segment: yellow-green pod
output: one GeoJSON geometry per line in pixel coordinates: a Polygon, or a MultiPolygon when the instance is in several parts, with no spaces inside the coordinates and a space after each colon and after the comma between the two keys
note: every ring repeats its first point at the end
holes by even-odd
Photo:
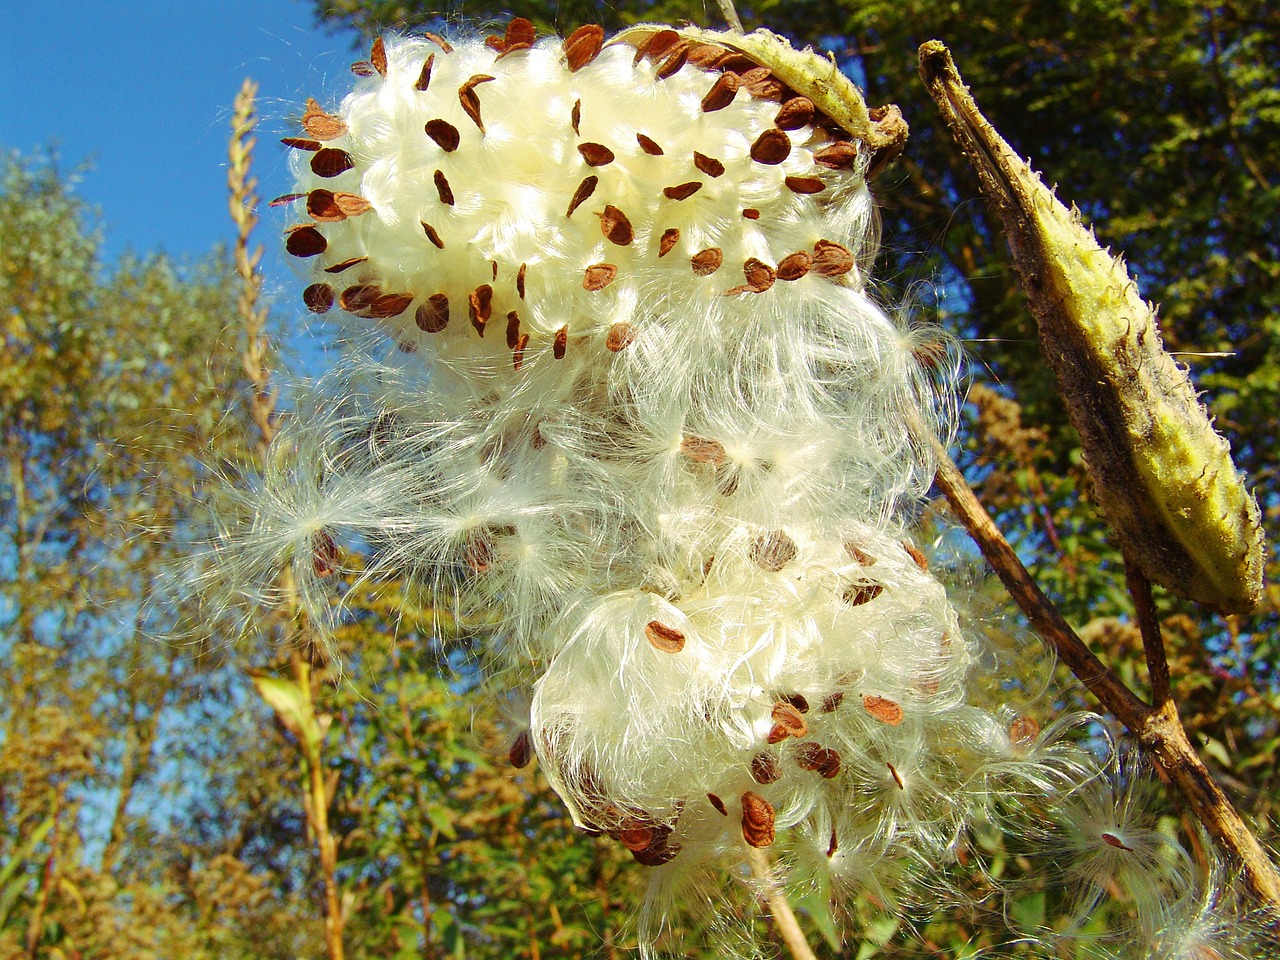
{"type": "Polygon", "coordinates": [[[1082,447],[1098,500],[1127,553],[1149,578],[1181,595],[1224,612],[1245,612],[1255,607],[1262,588],[1263,539],[1258,506],[1232,462],[1228,443],[1216,432],[1186,373],[1163,348],[1153,308],[1142,299],[1122,260],[1111,256],[1082,225],[1077,211],[1067,209],[980,113],[944,45],[932,40],[920,48],[921,75],[979,177],[984,194],[1001,219],[1039,327],[1042,349],[1058,381],[1071,421],[1081,435],[1082,447]]]}

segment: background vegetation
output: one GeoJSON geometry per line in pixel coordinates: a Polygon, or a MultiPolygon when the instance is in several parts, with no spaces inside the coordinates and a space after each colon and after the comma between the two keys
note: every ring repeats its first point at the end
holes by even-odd
{"type": "MultiPolygon", "coordinates": [[[[244,357],[244,284],[227,252],[183,270],[161,257],[102,264],[94,221],[68,188],[68,174],[41,158],[8,157],[0,174],[0,428],[0,956],[108,958],[495,957],[621,956],[631,942],[624,919],[641,894],[644,869],[572,829],[535,769],[510,769],[499,706],[469,695],[468,636],[434,637],[416,628],[413,603],[386,596],[363,604],[340,638],[343,678],[290,627],[272,626],[284,643],[242,642],[237,622],[209,623],[172,577],[186,539],[198,535],[202,489],[252,462],[263,434],[250,399],[269,370],[269,355],[244,357]]],[[[1130,261],[1150,298],[1161,302],[1166,342],[1190,367],[1256,489],[1273,539],[1280,506],[1277,448],[1280,411],[1280,86],[1280,15],[1270,3],[943,0],[766,0],[742,11],[745,20],[832,50],[876,102],[898,102],[914,129],[907,153],[874,184],[884,207],[883,297],[967,337],[976,368],[961,460],[1042,583],[1101,654],[1141,688],[1140,654],[1116,551],[1093,507],[1074,438],[1037,357],[1034,330],[999,235],[915,74],[915,47],[933,36],[947,41],[986,113],[1130,261]]],[[[1257,614],[1225,620],[1161,597],[1181,711],[1219,780],[1274,848],[1280,742],[1280,597],[1273,571],[1257,614]]],[[[470,18],[517,14],[565,34],[581,23],[716,18],[685,0],[610,5],[535,2],[463,11],[470,18]]],[[[999,938],[979,908],[950,914],[882,949],[880,928],[845,956],[947,956],[999,938]]],[[[323,0],[316,13],[363,48],[373,31],[433,22],[427,7],[387,0],[323,0]]],[[[689,938],[690,956],[716,956],[711,933],[689,938]]],[[[801,915],[821,950],[820,917],[801,915]]]]}

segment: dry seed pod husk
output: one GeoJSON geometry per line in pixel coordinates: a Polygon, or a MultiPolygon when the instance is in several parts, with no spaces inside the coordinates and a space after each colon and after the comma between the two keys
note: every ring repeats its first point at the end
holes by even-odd
{"type": "Polygon", "coordinates": [[[1127,553],[1148,578],[1187,598],[1226,613],[1249,612],[1262,592],[1263,540],[1259,510],[1232,461],[1228,444],[1215,430],[1186,373],[1163,348],[1153,308],[1142,299],[1122,260],[1102,249],[1075,210],[1068,210],[980,113],[943,43],[931,40],[920,48],[920,69],[926,85],[977,174],[984,194],[1000,217],[1039,328],[1042,346],[1082,446],[1100,505],[1127,553]]]}

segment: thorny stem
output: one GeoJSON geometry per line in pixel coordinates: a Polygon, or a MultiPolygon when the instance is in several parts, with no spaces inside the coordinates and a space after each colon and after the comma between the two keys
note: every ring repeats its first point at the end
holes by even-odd
{"type": "Polygon", "coordinates": [[[781,889],[775,881],[769,861],[763,850],[753,847],[747,847],[747,860],[753,874],[762,885],[765,899],[772,919],[779,933],[795,960],[817,960],[803,933],[795,914],[781,889]]]}
{"type": "MultiPolygon", "coordinates": [[[[262,279],[259,269],[262,247],[250,248],[249,237],[257,222],[256,180],[250,174],[257,119],[254,108],[257,84],[246,78],[234,101],[228,172],[230,214],[237,228],[234,254],[236,269],[243,285],[237,304],[246,336],[246,346],[241,358],[243,368],[254,389],[248,405],[260,435],[257,447],[258,458],[264,464],[278,425],[269,361],[269,342],[266,333],[267,309],[259,304],[262,279]]],[[[297,738],[308,778],[303,804],[309,827],[316,837],[325,891],[325,936],[329,960],[344,960],[343,913],[337,874],[337,842],[329,828],[328,807],[336,785],[326,784],[321,744],[309,745],[304,737],[297,738]]],[[[281,604],[276,613],[287,623],[294,624],[290,646],[290,664],[295,683],[305,697],[309,714],[312,710],[316,682],[306,652],[312,646],[307,637],[307,623],[298,613],[291,577],[281,576],[281,604]]]]}
{"type": "Polygon", "coordinates": [[[1222,790],[1216,784],[1189,741],[1170,693],[1162,702],[1159,684],[1168,683],[1167,666],[1163,667],[1165,680],[1155,679],[1164,659],[1162,645],[1152,680],[1157,705],[1146,704],[1094,655],[1040,589],[940,443],[932,438],[939,465],[935,481],[950,505],[1038,634],[1053,644],[1061,658],[1104,708],[1114,714],[1168,775],[1194,815],[1222,848],[1239,863],[1245,883],[1253,894],[1273,912],[1280,914],[1280,874],[1222,790]]]}

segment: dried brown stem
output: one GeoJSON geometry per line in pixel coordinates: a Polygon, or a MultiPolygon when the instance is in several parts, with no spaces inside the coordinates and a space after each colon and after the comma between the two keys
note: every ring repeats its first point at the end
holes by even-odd
{"type": "MultiPolygon", "coordinates": [[[[1280,912],[1280,875],[1253,834],[1213,779],[1188,740],[1171,695],[1161,703],[1158,683],[1167,681],[1157,681],[1153,672],[1153,685],[1157,690],[1157,706],[1146,704],[1093,654],[1036,584],[944,448],[933,439],[939,465],[935,482],[1035,630],[1055,647],[1060,657],[1106,710],[1116,716],[1169,777],[1192,812],[1218,844],[1239,864],[1243,879],[1255,897],[1273,911],[1280,912]]],[[[1162,647],[1156,667],[1165,662],[1162,647]]]]}
{"type": "Polygon", "coordinates": [[[1152,702],[1158,709],[1172,701],[1172,690],[1167,658],[1157,613],[1155,609],[1151,584],[1136,563],[1126,555],[1125,560],[1125,570],[1128,587],[1135,604],[1136,619],[1141,633],[1152,691],[1152,702]]]}
{"type": "Polygon", "coordinates": [[[762,885],[770,916],[788,949],[795,960],[816,960],[816,956],[806,939],[797,919],[784,893],[775,881],[767,856],[763,850],[747,846],[747,860],[753,874],[762,885]]]}

